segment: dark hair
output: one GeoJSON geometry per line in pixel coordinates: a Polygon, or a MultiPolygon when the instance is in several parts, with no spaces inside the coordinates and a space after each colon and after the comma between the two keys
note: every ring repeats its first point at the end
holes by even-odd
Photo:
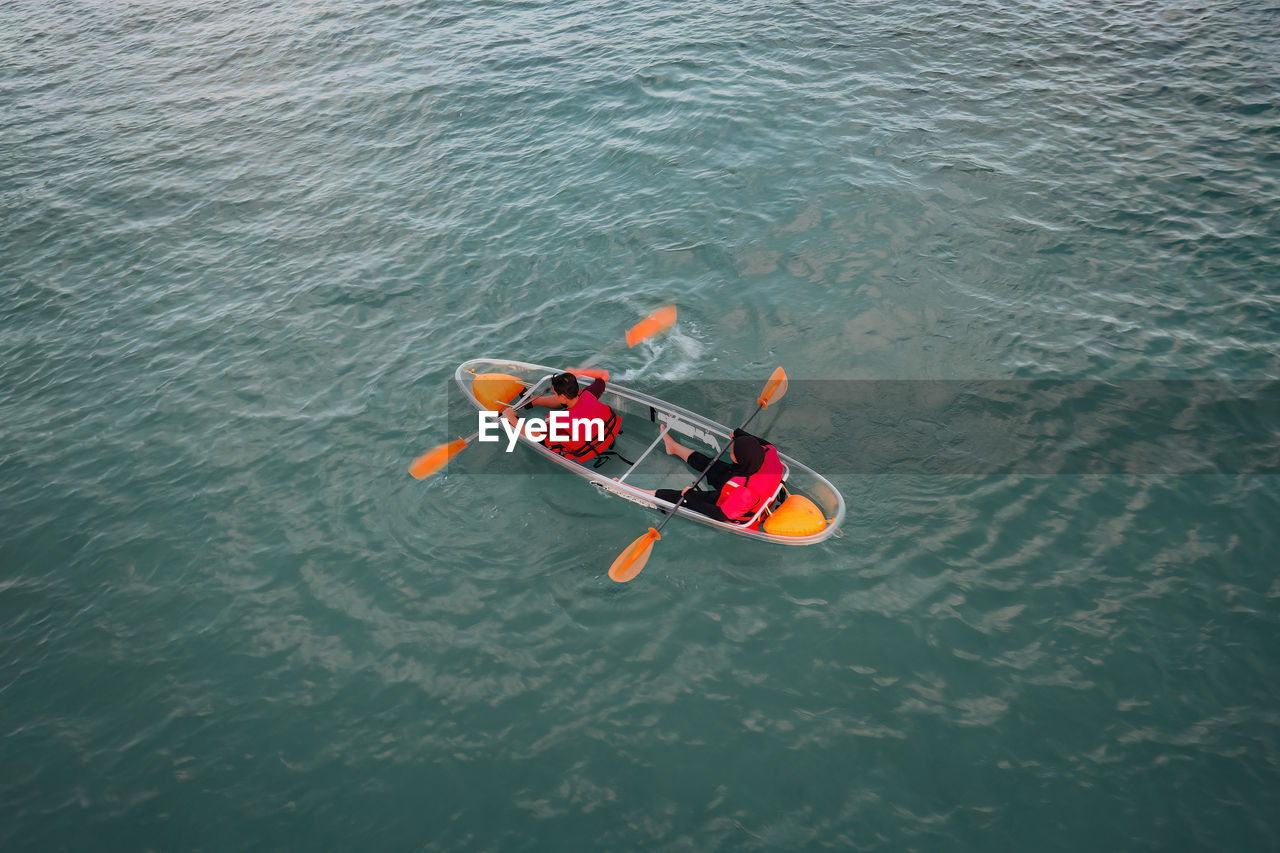
{"type": "Polygon", "coordinates": [[[576,398],[579,394],[579,386],[576,377],[571,373],[565,372],[552,377],[551,384],[553,391],[567,398],[576,398]]]}
{"type": "Polygon", "coordinates": [[[733,466],[735,475],[748,476],[757,472],[763,464],[765,457],[765,442],[739,429],[735,429],[732,441],[732,451],[736,461],[733,466]]]}

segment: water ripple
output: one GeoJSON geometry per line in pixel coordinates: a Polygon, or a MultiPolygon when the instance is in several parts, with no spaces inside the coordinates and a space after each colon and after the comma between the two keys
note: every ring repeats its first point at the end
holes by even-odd
{"type": "MultiPolygon", "coordinates": [[[[608,562],[653,519],[521,456],[484,452],[421,484],[404,467],[446,435],[455,363],[487,352],[565,363],[605,349],[654,304],[679,302],[680,328],[610,362],[627,382],[763,376],[780,362],[797,378],[1276,378],[1276,56],[1280,19],[1258,4],[941,5],[519,2],[211,3],[42,4],[21,0],[0,11],[0,203],[1,506],[0,669],[5,850],[116,847],[335,847],[701,849],[1035,846],[1049,824],[1062,845],[1263,849],[1276,846],[1275,548],[1276,485],[1262,476],[838,477],[850,509],[844,539],[805,549],[764,548],[673,523],[637,584],[610,584],[608,562]]],[[[837,414],[776,438],[820,468],[850,469],[823,455],[850,425],[837,414]]],[[[907,447],[925,426],[911,421],[857,437],[907,447]]],[[[1045,427],[1066,423],[1066,403],[1041,413],[1045,427]]]]}

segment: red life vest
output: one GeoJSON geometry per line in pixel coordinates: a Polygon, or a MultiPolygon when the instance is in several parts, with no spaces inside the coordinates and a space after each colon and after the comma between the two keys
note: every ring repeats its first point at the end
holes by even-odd
{"type": "Polygon", "coordinates": [[[549,433],[544,443],[548,448],[567,458],[580,462],[585,462],[597,456],[611,445],[621,429],[620,419],[609,407],[601,402],[589,391],[584,390],[568,410],[569,418],[567,428],[562,426],[561,430],[566,431],[572,436],[575,422],[597,419],[602,420],[605,426],[603,440],[596,440],[597,430],[588,423],[578,427],[579,435],[588,437],[587,441],[551,442],[549,433]]]}
{"type": "Polygon", "coordinates": [[[773,445],[765,445],[765,458],[759,470],[746,477],[740,476],[729,479],[722,488],[716,505],[725,513],[726,517],[733,521],[743,521],[749,518],[762,503],[770,499],[774,494],[783,477],[784,467],[773,445]]]}

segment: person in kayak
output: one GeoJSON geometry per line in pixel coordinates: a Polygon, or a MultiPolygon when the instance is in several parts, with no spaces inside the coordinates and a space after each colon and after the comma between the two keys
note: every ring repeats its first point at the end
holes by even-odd
{"type": "MultiPolygon", "coordinates": [[[[647,493],[659,499],[675,504],[685,494],[684,506],[718,521],[743,523],[753,516],[762,503],[771,499],[782,479],[784,468],[773,444],[735,428],[730,448],[731,463],[717,460],[711,467],[705,479],[711,489],[696,489],[692,486],[682,491],[673,489],[658,489],[647,493]]],[[[663,435],[666,452],[679,457],[700,474],[712,462],[709,456],[677,443],[668,433],[663,435]]]]}
{"type": "MultiPolygon", "coordinates": [[[[604,422],[604,434],[601,438],[597,431],[582,423],[577,433],[583,437],[578,441],[553,442],[549,436],[543,442],[548,448],[572,460],[584,463],[595,458],[608,449],[620,431],[621,421],[612,409],[599,400],[605,390],[609,375],[606,370],[583,369],[558,374],[551,379],[552,394],[533,398],[521,408],[533,406],[568,410],[570,420],[566,432],[574,435],[574,421],[588,421],[597,419],[604,422]],[[595,379],[586,389],[580,388],[576,374],[595,379]]],[[[500,413],[514,428],[517,423],[517,412],[509,406],[503,408],[500,413]]]]}

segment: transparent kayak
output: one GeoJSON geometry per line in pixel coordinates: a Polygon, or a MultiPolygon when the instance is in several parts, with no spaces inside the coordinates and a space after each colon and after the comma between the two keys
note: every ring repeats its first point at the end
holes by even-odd
{"type": "MultiPolygon", "coordinates": [[[[580,463],[566,458],[521,434],[519,441],[550,462],[579,475],[599,489],[651,509],[670,511],[675,504],[650,496],[645,490],[667,488],[679,490],[691,485],[698,474],[679,459],[664,452],[661,433],[664,427],[682,444],[710,455],[720,453],[731,439],[732,429],[682,408],[610,381],[601,400],[621,418],[622,429],[605,458],[580,463]]],[[[778,494],[745,523],[722,522],[680,506],[676,514],[719,530],[754,539],[789,545],[812,545],[837,534],[845,516],[845,502],[836,488],[826,479],[777,447],[786,472],[778,494]],[[790,522],[801,505],[807,512],[802,522],[790,522]]],[[[461,392],[481,411],[510,403],[532,388],[535,396],[550,394],[550,378],[562,370],[525,362],[488,358],[465,361],[454,374],[461,392]]],[[[546,410],[534,409],[522,414],[545,418],[546,410]]]]}

